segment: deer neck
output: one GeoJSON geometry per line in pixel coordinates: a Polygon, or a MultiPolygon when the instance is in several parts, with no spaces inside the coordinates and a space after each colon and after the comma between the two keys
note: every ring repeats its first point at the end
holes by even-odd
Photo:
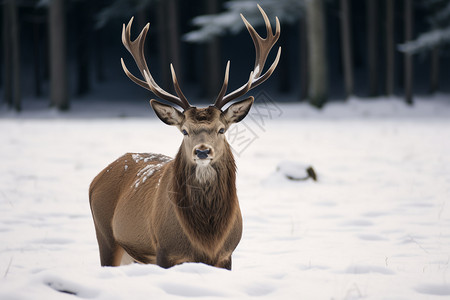
{"type": "Polygon", "coordinates": [[[234,221],[232,217],[238,204],[237,199],[235,182],[236,178],[236,168],[234,159],[230,149],[216,162],[212,163],[207,166],[198,166],[186,160],[181,148],[174,161],[174,170],[173,187],[176,192],[172,194],[174,203],[183,228],[191,240],[198,243],[203,247],[216,247],[223,242],[223,237],[230,227],[230,224],[234,221]]]}

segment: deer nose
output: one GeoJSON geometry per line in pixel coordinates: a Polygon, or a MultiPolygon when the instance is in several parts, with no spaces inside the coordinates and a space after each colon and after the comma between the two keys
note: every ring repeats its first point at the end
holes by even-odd
{"type": "Polygon", "coordinates": [[[209,153],[210,153],[210,149],[200,150],[201,149],[196,149],[195,152],[198,158],[201,159],[205,159],[207,158],[209,153]]]}

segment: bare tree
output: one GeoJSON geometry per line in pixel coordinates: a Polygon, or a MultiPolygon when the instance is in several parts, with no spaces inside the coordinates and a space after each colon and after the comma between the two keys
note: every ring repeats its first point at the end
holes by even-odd
{"type": "Polygon", "coordinates": [[[11,88],[12,77],[11,75],[12,71],[11,50],[10,43],[10,24],[9,15],[10,17],[9,10],[9,1],[4,3],[3,8],[3,45],[4,77],[4,98],[6,103],[11,107],[13,102],[12,97],[12,86],[11,88]]]}
{"type": "Polygon", "coordinates": [[[28,17],[28,19],[31,23],[33,27],[33,59],[34,81],[34,93],[37,98],[42,96],[42,54],[43,53],[42,49],[42,45],[45,44],[44,36],[46,36],[42,34],[42,29],[43,25],[46,21],[46,16],[40,14],[38,15],[28,17]]]}
{"type": "Polygon", "coordinates": [[[307,31],[306,18],[304,17],[299,20],[300,27],[299,32],[300,36],[299,40],[300,40],[300,83],[301,92],[300,94],[301,100],[308,99],[308,87],[309,83],[308,70],[308,54],[307,35],[307,31]]]}
{"type": "Polygon", "coordinates": [[[60,110],[68,110],[69,108],[68,88],[67,75],[66,48],[66,32],[65,28],[66,24],[64,0],[53,0],[50,2],[49,21],[50,49],[50,95],[51,105],[60,110]]]}
{"type": "Polygon", "coordinates": [[[179,0],[166,0],[168,8],[167,15],[168,27],[169,51],[170,55],[169,57],[172,63],[177,67],[178,72],[180,78],[184,77],[183,76],[180,54],[180,45],[179,22],[179,0]]]}
{"type": "Polygon", "coordinates": [[[369,96],[373,97],[378,95],[378,63],[377,59],[378,55],[378,1],[376,0],[367,0],[367,18],[368,38],[367,42],[368,56],[368,67],[369,89],[369,96]]]}
{"type": "MultiPolygon", "coordinates": [[[[404,79],[405,99],[406,103],[412,105],[413,103],[413,67],[412,54],[405,51],[404,58],[404,79]]],[[[413,4],[412,0],[405,0],[404,5],[404,15],[405,23],[404,27],[405,43],[412,40],[413,36],[413,4]]]]}
{"type": "MultiPolygon", "coordinates": [[[[224,69],[225,65],[221,65],[220,56],[220,40],[218,37],[214,37],[207,43],[206,50],[205,60],[204,67],[204,75],[201,80],[203,81],[203,94],[208,98],[215,97],[220,89],[220,85],[222,73],[221,69],[224,69]]],[[[206,14],[210,15],[219,13],[219,0],[205,0],[204,2],[206,6],[206,14]]]]}
{"type": "Polygon", "coordinates": [[[103,34],[102,29],[98,29],[93,32],[94,38],[94,57],[95,55],[94,63],[95,69],[96,79],[98,82],[102,82],[106,80],[105,71],[104,57],[103,34]]]}
{"type": "Polygon", "coordinates": [[[291,63],[288,58],[290,55],[292,47],[292,32],[293,26],[290,24],[283,24],[283,33],[280,37],[279,42],[280,40],[280,45],[283,49],[283,55],[284,59],[281,59],[279,63],[277,72],[278,74],[278,91],[282,93],[288,93],[291,89],[291,84],[290,80],[292,76],[291,75],[291,63]]]}
{"type": "Polygon", "coordinates": [[[5,75],[5,98],[8,105],[17,111],[21,111],[21,97],[20,74],[20,51],[19,28],[18,13],[17,0],[9,0],[4,3],[3,9],[4,35],[4,47],[5,75]]]}
{"type": "Polygon", "coordinates": [[[341,49],[343,66],[346,97],[350,97],[353,93],[354,85],[353,80],[352,45],[350,27],[350,23],[349,0],[340,0],[341,9],[341,13],[340,17],[341,25],[341,49]]]}
{"type": "Polygon", "coordinates": [[[87,94],[91,90],[90,75],[91,75],[90,68],[91,37],[92,11],[91,9],[92,1],[74,1],[74,7],[77,14],[76,39],[76,51],[77,81],[76,94],[80,96],[87,94]]]}
{"type": "Polygon", "coordinates": [[[13,106],[16,111],[21,111],[21,96],[20,73],[20,41],[19,36],[20,36],[18,15],[18,11],[17,0],[10,0],[9,3],[10,7],[9,11],[10,15],[11,25],[10,30],[12,58],[12,67],[13,89],[13,106]]]}
{"type": "Polygon", "coordinates": [[[432,48],[430,56],[431,56],[430,75],[430,93],[435,93],[439,88],[439,75],[440,69],[439,65],[440,47],[437,45],[432,48]]]}
{"type": "Polygon", "coordinates": [[[178,0],[167,0],[158,2],[158,34],[160,69],[162,80],[162,86],[169,90],[172,82],[171,75],[168,70],[169,70],[168,66],[172,63],[177,72],[179,81],[182,81],[182,69],[180,57],[180,49],[179,38],[180,40],[178,25],[178,0]]]}
{"type": "Polygon", "coordinates": [[[394,10],[395,0],[386,0],[386,21],[385,25],[386,43],[386,59],[385,92],[388,96],[394,94],[394,76],[395,70],[394,53],[395,49],[394,42],[394,30],[395,32],[394,23],[394,10]]]}
{"type": "Polygon", "coordinates": [[[158,46],[159,60],[161,79],[161,85],[167,90],[170,86],[171,81],[169,72],[166,66],[169,60],[168,57],[168,49],[169,47],[167,39],[167,26],[166,22],[167,18],[166,7],[167,6],[166,1],[159,1],[157,5],[157,9],[158,13],[157,15],[158,37],[158,46]]]}
{"type": "Polygon", "coordinates": [[[327,99],[328,88],[327,73],[327,62],[325,48],[325,43],[326,31],[324,19],[324,7],[323,0],[311,0],[306,2],[306,9],[308,40],[308,57],[309,79],[309,100],[312,105],[321,108],[325,103],[327,99]]]}

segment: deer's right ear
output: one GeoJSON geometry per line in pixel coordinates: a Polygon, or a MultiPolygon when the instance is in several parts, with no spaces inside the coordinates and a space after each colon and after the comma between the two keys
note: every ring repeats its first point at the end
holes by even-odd
{"type": "Polygon", "coordinates": [[[171,125],[180,126],[184,118],[184,114],[175,108],[169,105],[164,104],[153,99],[149,101],[151,102],[150,103],[157,116],[158,116],[160,120],[169,125],[171,125]]]}
{"type": "Polygon", "coordinates": [[[230,124],[239,122],[245,118],[249,111],[254,101],[254,97],[250,95],[250,97],[241,101],[234,103],[230,106],[223,112],[223,116],[224,116],[226,121],[230,124]]]}

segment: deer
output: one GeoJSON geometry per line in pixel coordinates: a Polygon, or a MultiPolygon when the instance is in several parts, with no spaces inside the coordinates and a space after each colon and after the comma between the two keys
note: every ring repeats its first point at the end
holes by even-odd
{"type": "Polygon", "coordinates": [[[118,266],[131,263],[152,264],[167,268],[187,262],[201,263],[230,270],[232,266],[232,253],[242,238],[243,222],[236,189],[236,166],[231,147],[227,141],[225,133],[232,124],[239,122],[245,118],[254,102],[254,97],[250,96],[223,108],[229,102],[245,95],[250,90],[267,80],[273,73],[280,59],[281,46],[270,68],[262,72],[268,55],[280,36],[280,23],[276,16],[276,27],[274,35],[269,19],[263,9],[258,5],[266,26],[267,37],[263,39],[241,13],[241,17],[254,43],[256,55],[254,67],[247,82],[237,89],[227,94],[230,61],[227,62],[223,84],[214,104],[203,108],[192,106],[182,92],[172,64],[170,66],[175,95],[164,90],[156,83],[149,70],[144,55],[144,43],[149,26],[149,22],[133,42],[130,37],[133,17],[122,30],[122,42],[133,58],[144,80],[139,79],[129,72],[122,57],[121,62],[124,72],[132,81],[173,105],[163,103],[154,99],[149,102],[157,117],[167,125],[175,126],[184,137],[175,158],[153,153],[127,153],[103,169],[92,181],[89,190],[89,199],[100,255],[101,266],[118,266]],[[183,109],[179,110],[174,105],[183,109]]]}

